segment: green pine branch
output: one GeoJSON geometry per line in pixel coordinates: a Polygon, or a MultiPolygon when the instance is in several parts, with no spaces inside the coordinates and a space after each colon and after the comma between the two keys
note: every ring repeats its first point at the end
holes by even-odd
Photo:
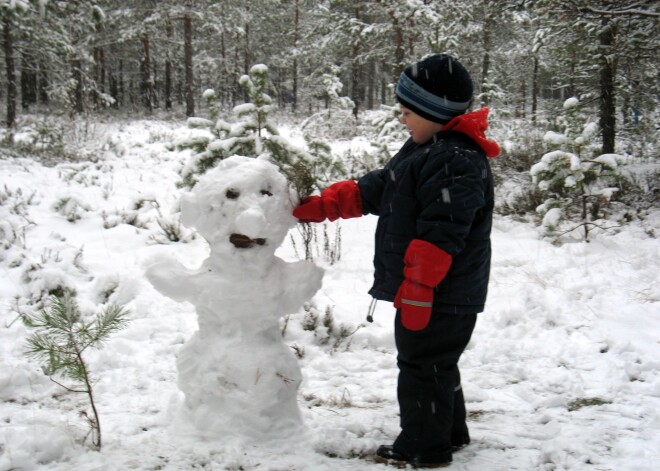
{"type": "Polygon", "coordinates": [[[92,437],[92,444],[95,449],[100,449],[102,445],[100,419],[94,398],[93,383],[89,367],[82,354],[90,348],[100,348],[110,335],[124,328],[128,323],[126,310],[116,305],[111,305],[100,313],[88,319],[83,318],[74,296],[66,291],[62,296],[52,296],[50,307],[42,310],[36,315],[24,316],[25,325],[35,330],[27,340],[27,355],[41,362],[45,373],[57,384],[68,391],[87,394],[92,412],[92,417],[85,413],[92,437]],[[76,383],[73,387],[54,380],[52,376],[58,376],[76,383]]]}

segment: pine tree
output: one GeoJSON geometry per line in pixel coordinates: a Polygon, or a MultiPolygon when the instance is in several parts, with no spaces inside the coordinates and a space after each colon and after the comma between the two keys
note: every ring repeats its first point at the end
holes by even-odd
{"type": "Polygon", "coordinates": [[[38,314],[22,316],[24,323],[35,331],[28,339],[28,355],[42,362],[44,373],[52,378],[57,375],[73,382],[71,386],[52,380],[68,391],[87,395],[92,414],[84,413],[92,438],[92,446],[100,451],[102,442],[100,418],[94,396],[92,375],[88,363],[83,356],[89,348],[100,348],[112,333],[122,329],[127,325],[127,311],[117,305],[111,305],[99,314],[89,319],[84,318],[73,295],[66,291],[60,296],[52,296],[50,308],[41,310],[38,314]]]}
{"type": "Polygon", "coordinates": [[[272,99],[266,92],[269,83],[267,66],[260,64],[252,67],[248,75],[243,75],[239,81],[250,101],[234,107],[233,112],[237,122],[230,123],[220,118],[215,91],[207,90],[203,95],[210,113],[210,119],[200,118],[192,118],[188,120],[189,127],[203,129],[207,134],[195,137],[179,144],[179,150],[192,149],[195,153],[182,170],[180,186],[190,188],[196,183],[198,177],[217,164],[220,160],[235,155],[251,157],[266,156],[281,169],[301,198],[308,196],[321,182],[331,181],[343,172],[343,168],[332,158],[328,144],[318,140],[308,140],[309,150],[302,149],[292,144],[281,135],[276,125],[270,118],[272,107],[272,99]]]}
{"type": "Polygon", "coordinates": [[[598,125],[594,122],[585,122],[579,111],[579,99],[571,98],[564,103],[563,133],[548,132],[544,139],[546,143],[552,150],[544,155],[530,170],[534,183],[549,197],[536,211],[543,216],[542,224],[548,235],[561,235],[558,231],[561,221],[579,221],[578,225],[564,232],[570,232],[581,227],[584,232],[584,240],[588,241],[591,227],[602,227],[595,222],[602,217],[603,206],[608,205],[614,193],[618,191],[616,184],[623,177],[619,171],[619,165],[624,158],[615,154],[594,154],[593,138],[598,135],[598,125]]]}
{"type": "Polygon", "coordinates": [[[344,86],[339,76],[340,68],[333,66],[328,73],[322,74],[318,82],[316,93],[320,96],[322,96],[325,103],[324,109],[306,119],[301,125],[303,132],[308,135],[312,134],[316,136],[326,136],[335,138],[340,137],[354,137],[356,130],[356,121],[352,114],[355,104],[352,99],[346,96],[342,96],[342,91],[344,86]],[[342,123],[342,125],[327,126],[329,122],[333,122],[342,123]]]}
{"type": "Polygon", "coordinates": [[[210,89],[203,93],[210,115],[210,119],[199,118],[195,117],[188,120],[188,127],[205,129],[209,134],[207,138],[199,136],[179,144],[179,149],[193,149],[197,152],[190,160],[181,172],[182,178],[181,186],[191,188],[196,182],[198,177],[217,164],[220,160],[235,155],[257,157],[270,150],[276,162],[285,162],[294,160],[290,154],[299,152],[284,144],[283,140],[278,140],[279,132],[268,116],[272,106],[272,99],[266,94],[267,76],[268,68],[264,65],[256,65],[250,70],[250,74],[242,76],[240,82],[250,101],[234,107],[233,113],[237,119],[233,124],[219,117],[219,108],[216,102],[217,96],[214,90],[210,89]]]}
{"type": "Polygon", "coordinates": [[[3,49],[5,58],[6,82],[6,124],[8,128],[14,127],[16,121],[17,109],[17,79],[15,57],[15,39],[16,21],[19,17],[30,9],[29,3],[25,1],[10,2],[3,0],[0,3],[0,17],[2,21],[3,35],[2,33],[3,49]]]}

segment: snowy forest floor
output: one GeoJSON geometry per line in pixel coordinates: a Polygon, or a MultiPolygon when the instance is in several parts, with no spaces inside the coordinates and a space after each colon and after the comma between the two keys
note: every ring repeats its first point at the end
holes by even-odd
{"type": "MultiPolygon", "coordinates": [[[[191,304],[178,304],[155,291],[144,277],[143,261],[157,254],[168,253],[194,268],[208,255],[205,241],[186,230],[187,243],[161,243],[165,237],[158,224],[176,212],[178,173],[183,157],[165,146],[183,129],[158,121],[135,121],[97,131],[98,160],[45,166],[32,159],[0,157],[0,211],[3,239],[12,241],[0,250],[0,471],[21,470],[378,470],[386,467],[365,460],[380,444],[391,443],[398,433],[396,353],[393,340],[393,311],[390,303],[378,303],[373,324],[366,324],[375,218],[367,217],[319,226],[315,261],[326,269],[323,286],[308,310],[321,318],[330,311],[335,329],[304,327],[311,314],[301,311],[282,320],[285,342],[298,351],[304,379],[298,395],[307,430],[305,440],[251,443],[239,438],[205,442],[184,430],[176,413],[182,399],[176,384],[176,352],[198,327],[191,304]],[[29,330],[17,318],[17,309],[27,309],[26,300],[60,281],[75,287],[82,308],[94,311],[108,301],[125,305],[130,311],[130,324],[89,356],[103,429],[104,448],[98,453],[81,444],[87,431],[79,412],[86,406],[82,397],[68,393],[45,377],[38,364],[24,356],[29,330]],[[340,246],[340,260],[330,253],[340,246]]],[[[473,444],[456,453],[450,469],[478,471],[581,470],[656,470],[660,457],[660,244],[652,233],[660,228],[660,210],[655,210],[643,221],[632,222],[615,234],[596,236],[591,243],[575,242],[557,246],[541,239],[535,226],[496,216],[493,234],[493,262],[488,304],[460,364],[473,444]]],[[[295,228],[277,254],[288,261],[300,258],[300,237],[295,228]]]]}

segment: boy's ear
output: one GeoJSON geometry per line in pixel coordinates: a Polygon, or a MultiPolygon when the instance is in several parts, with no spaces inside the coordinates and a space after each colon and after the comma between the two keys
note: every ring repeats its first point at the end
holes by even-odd
{"type": "Polygon", "coordinates": [[[180,199],[181,222],[185,227],[193,228],[199,216],[199,209],[197,200],[196,196],[192,193],[184,193],[180,199]]]}

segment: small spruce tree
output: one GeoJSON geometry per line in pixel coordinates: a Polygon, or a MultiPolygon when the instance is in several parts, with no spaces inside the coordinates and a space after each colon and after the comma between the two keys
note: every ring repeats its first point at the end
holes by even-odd
{"type": "Polygon", "coordinates": [[[89,426],[93,449],[101,450],[102,442],[100,418],[94,396],[93,381],[88,362],[84,358],[85,352],[91,348],[100,348],[111,334],[125,327],[127,323],[127,311],[115,305],[111,305],[97,315],[89,319],[84,318],[73,295],[66,290],[61,296],[51,296],[51,306],[36,314],[23,316],[24,323],[35,331],[27,340],[28,345],[27,354],[43,363],[43,370],[54,382],[68,391],[86,394],[92,413],[83,412],[89,426]],[[72,381],[74,385],[66,385],[53,379],[53,376],[60,376],[65,379],[72,381]]]}
{"type": "Polygon", "coordinates": [[[619,190],[615,185],[623,178],[618,169],[624,157],[614,154],[594,155],[593,139],[598,133],[598,126],[592,122],[585,122],[579,112],[579,102],[577,98],[571,98],[564,103],[565,114],[558,120],[563,126],[562,133],[550,131],[544,137],[545,144],[552,150],[544,155],[530,170],[533,181],[548,198],[536,210],[542,217],[542,225],[547,235],[559,235],[581,228],[584,232],[584,240],[588,241],[591,227],[601,227],[595,221],[603,217],[603,208],[608,205],[613,194],[619,190]],[[579,224],[561,232],[559,227],[563,221],[579,224]]]}
{"type": "Polygon", "coordinates": [[[339,67],[333,66],[330,71],[319,76],[309,77],[315,82],[318,95],[323,97],[325,104],[325,108],[307,118],[301,125],[302,130],[317,136],[327,136],[332,138],[345,137],[352,137],[356,134],[357,126],[357,121],[353,113],[356,104],[347,96],[342,96],[343,84],[339,77],[340,71],[339,67]]]}

